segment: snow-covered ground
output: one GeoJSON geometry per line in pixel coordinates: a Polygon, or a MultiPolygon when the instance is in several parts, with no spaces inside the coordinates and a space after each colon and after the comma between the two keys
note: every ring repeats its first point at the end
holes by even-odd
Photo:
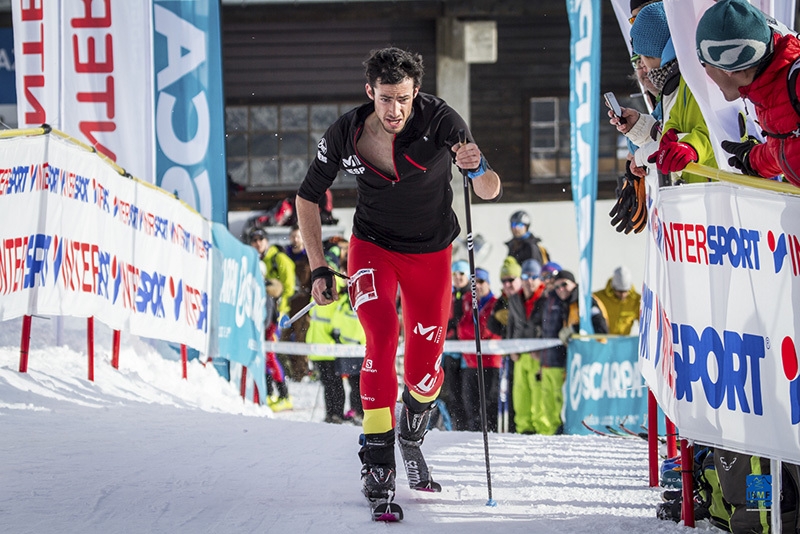
{"type": "Polygon", "coordinates": [[[0,532],[19,533],[295,533],[382,532],[386,529],[443,534],[494,531],[509,533],[634,533],[717,532],[704,521],[694,530],[654,517],[661,490],[648,487],[645,441],[597,436],[529,436],[494,434],[489,437],[492,491],[497,507],[487,507],[488,494],[482,435],[478,433],[430,431],[423,448],[443,491],[437,494],[411,492],[401,468],[396,499],[407,515],[400,525],[372,523],[360,489],[357,439],[361,429],[351,425],[325,425],[318,383],[289,383],[296,409],[278,414],[241,400],[236,386],[219,378],[213,367],[190,361],[187,380],[182,380],[177,354],[123,334],[119,371],[110,366],[110,331],[96,322],[95,381],[87,381],[85,320],[66,319],[61,346],[56,346],[53,321],[34,317],[28,373],[18,373],[21,320],[0,322],[0,532]]]}

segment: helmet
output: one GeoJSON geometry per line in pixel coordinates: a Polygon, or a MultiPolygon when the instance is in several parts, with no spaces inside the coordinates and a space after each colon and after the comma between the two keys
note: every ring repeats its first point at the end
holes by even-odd
{"type": "Polygon", "coordinates": [[[249,243],[257,239],[267,239],[267,235],[265,231],[261,228],[251,228],[247,233],[247,239],[249,243]]]}
{"type": "Polygon", "coordinates": [[[520,210],[513,213],[510,218],[510,224],[513,225],[517,224],[521,224],[527,227],[530,227],[531,221],[529,215],[524,211],[520,210]]]}

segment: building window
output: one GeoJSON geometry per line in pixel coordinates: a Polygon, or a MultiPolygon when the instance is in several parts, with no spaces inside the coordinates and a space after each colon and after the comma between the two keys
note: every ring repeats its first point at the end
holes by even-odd
{"type": "Polygon", "coordinates": [[[530,183],[543,183],[557,181],[568,181],[570,174],[569,111],[569,98],[544,97],[546,98],[530,98],[530,183]]]}
{"type": "MultiPolygon", "coordinates": [[[[530,99],[530,155],[529,180],[531,184],[568,183],[571,178],[571,155],[569,101],[569,97],[539,97],[530,99]]],[[[624,173],[627,151],[626,138],[608,123],[607,108],[602,104],[600,112],[598,155],[598,180],[615,180],[617,176],[624,173]]],[[[623,107],[634,107],[631,97],[617,97],[623,107]]]]}
{"type": "MultiPolygon", "coordinates": [[[[295,189],[302,180],[316,152],[317,143],[328,127],[342,114],[358,105],[354,103],[330,103],[332,104],[251,105],[226,107],[226,137],[227,167],[233,181],[252,190],[272,190],[295,189]]],[[[339,186],[354,187],[354,178],[342,175],[342,180],[337,180],[339,186]]]]}

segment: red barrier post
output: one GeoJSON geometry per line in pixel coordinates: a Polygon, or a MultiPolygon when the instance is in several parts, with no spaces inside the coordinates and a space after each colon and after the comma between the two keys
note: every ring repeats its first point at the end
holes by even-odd
{"type": "Polygon", "coordinates": [[[187,348],[185,344],[181,344],[181,351],[182,373],[182,379],[188,379],[188,361],[187,348]]]}
{"type": "Polygon", "coordinates": [[[676,428],[674,424],[669,418],[665,418],[666,424],[666,428],[665,430],[667,442],[667,458],[673,458],[678,455],[677,446],[677,435],[676,428]]]}
{"type": "Polygon", "coordinates": [[[32,316],[28,315],[24,315],[22,323],[22,329],[20,351],[19,372],[23,373],[27,372],[30,341],[30,337],[32,316]]]}
{"type": "Polygon", "coordinates": [[[120,338],[120,330],[113,330],[112,343],[112,358],[111,363],[113,368],[118,370],[119,366],[119,360],[120,338]]]}
{"type": "Polygon", "coordinates": [[[92,316],[87,319],[87,342],[88,364],[88,381],[94,381],[94,320],[92,316]]]}
{"type": "Polygon", "coordinates": [[[242,370],[240,382],[240,394],[243,399],[246,399],[247,374],[247,368],[242,366],[242,370]]]}
{"type": "Polygon", "coordinates": [[[648,455],[649,477],[649,487],[657,487],[659,484],[658,469],[658,406],[653,393],[648,388],[648,455]]]}
{"type": "Polygon", "coordinates": [[[694,465],[694,446],[689,444],[688,440],[682,439],[680,449],[681,459],[682,491],[682,498],[681,515],[686,527],[695,527],[694,500],[693,494],[694,492],[693,481],[694,465]]]}

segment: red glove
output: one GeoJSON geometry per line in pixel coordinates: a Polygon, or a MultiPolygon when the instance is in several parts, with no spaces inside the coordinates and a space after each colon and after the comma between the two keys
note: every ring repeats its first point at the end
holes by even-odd
{"type": "Polygon", "coordinates": [[[648,158],[648,162],[657,164],[658,171],[665,174],[672,172],[682,171],[690,162],[695,162],[700,160],[696,151],[689,143],[683,143],[678,141],[678,134],[675,129],[671,129],[663,134],[660,142],[659,149],[648,158]]]}

